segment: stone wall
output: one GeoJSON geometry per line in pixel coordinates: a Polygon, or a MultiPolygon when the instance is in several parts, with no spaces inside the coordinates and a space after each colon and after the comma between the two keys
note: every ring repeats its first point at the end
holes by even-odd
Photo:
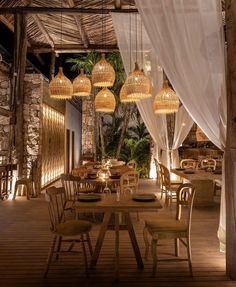
{"type": "MultiPolygon", "coordinates": [[[[9,150],[9,143],[10,119],[9,117],[1,116],[0,114],[0,164],[5,162],[7,159],[8,154],[9,150]]],[[[6,70],[2,71],[1,68],[3,67],[0,67],[0,107],[4,108],[5,109],[10,109],[9,103],[10,99],[10,81],[8,73],[6,70]]]]}
{"type": "Polygon", "coordinates": [[[94,140],[95,134],[95,114],[94,101],[93,97],[87,97],[82,99],[82,155],[94,154],[95,152],[94,140]]]}
{"type": "Polygon", "coordinates": [[[43,84],[43,77],[39,74],[25,74],[24,97],[24,106],[23,110],[24,128],[24,155],[23,174],[28,177],[32,169],[32,165],[37,159],[37,164],[40,165],[39,157],[41,149],[40,142],[41,144],[41,128],[42,124],[41,119],[42,115],[41,114],[42,109],[41,104],[42,106],[43,84]]]}

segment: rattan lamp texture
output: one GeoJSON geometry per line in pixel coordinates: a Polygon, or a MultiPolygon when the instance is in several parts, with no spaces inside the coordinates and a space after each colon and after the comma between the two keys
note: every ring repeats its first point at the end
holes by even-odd
{"type": "Polygon", "coordinates": [[[101,60],[96,63],[93,68],[92,73],[92,82],[93,86],[98,87],[112,87],[114,83],[115,79],[115,73],[114,69],[111,64],[107,62],[105,58],[105,54],[103,52],[101,60]]]}
{"type": "Polygon", "coordinates": [[[89,78],[84,74],[84,69],[81,69],[80,72],[80,74],[74,79],[73,84],[73,96],[80,96],[84,97],[85,96],[89,96],[91,93],[91,82],[89,78]]]}
{"type": "Polygon", "coordinates": [[[125,85],[126,85],[127,97],[132,99],[134,100],[138,100],[145,99],[149,97],[150,97],[150,92],[149,94],[150,88],[150,82],[149,78],[145,75],[143,71],[140,70],[138,65],[136,61],[134,71],[129,74],[126,80],[125,85]]]}
{"type": "Polygon", "coordinates": [[[176,94],[174,90],[170,88],[170,87],[167,80],[165,80],[161,89],[157,94],[154,101],[154,112],[157,114],[168,114],[177,112],[179,107],[179,99],[176,94]]]}
{"type": "Polygon", "coordinates": [[[100,91],[99,91],[95,98],[95,108],[96,112],[105,112],[107,113],[114,112],[116,104],[116,101],[114,96],[112,92],[106,87],[105,87],[100,91]]]}
{"type": "Polygon", "coordinates": [[[59,70],[57,75],[53,78],[49,84],[49,93],[51,98],[58,99],[70,99],[72,96],[73,91],[73,87],[71,81],[64,75],[62,67],[59,67],[59,70]]]}
{"type": "Polygon", "coordinates": [[[121,103],[128,104],[126,103],[130,103],[139,102],[140,101],[139,99],[137,100],[132,99],[134,98],[128,98],[127,95],[126,86],[127,85],[123,84],[120,91],[120,95],[119,93],[121,103]]]}

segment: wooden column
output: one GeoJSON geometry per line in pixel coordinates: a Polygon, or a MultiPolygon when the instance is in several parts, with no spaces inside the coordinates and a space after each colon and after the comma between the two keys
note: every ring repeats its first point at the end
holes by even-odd
{"type": "Polygon", "coordinates": [[[23,118],[24,91],[24,79],[26,63],[27,43],[26,26],[27,26],[26,22],[26,18],[24,14],[15,14],[14,19],[14,53],[13,66],[12,73],[13,71],[12,80],[12,98],[14,105],[15,140],[16,154],[19,170],[18,168],[19,173],[18,176],[21,177],[23,173],[24,149],[24,141],[23,118]]]}
{"type": "Polygon", "coordinates": [[[226,25],[227,33],[226,31],[227,45],[227,65],[228,69],[227,73],[227,136],[226,143],[225,160],[226,200],[226,267],[227,273],[231,279],[236,280],[236,0],[225,0],[226,8],[226,25]]]}

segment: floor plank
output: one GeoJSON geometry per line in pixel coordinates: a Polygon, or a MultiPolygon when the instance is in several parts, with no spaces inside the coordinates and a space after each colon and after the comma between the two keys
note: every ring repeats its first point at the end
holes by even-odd
{"type": "MultiPolygon", "coordinates": [[[[109,231],[106,235],[104,244],[95,270],[91,270],[89,279],[85,277],[82,256],[69,255],[61,257],[59,261],[53,263],[46,280],[42,278],[47,254],[52,238],[49,228],[49,222],[47,208],[47,204],[43,197],[28,201],[23,197],[19,197],[14,201],[9,200],[0,202],[0,286],[8,287],[19,286],[25,287],[32,286],[36,287],[41,286],[115,286],[130,287],[130,285],[151,287],[156,286],[187,286],[208,287],[222,286],[236,286],[235,282],[229,280],[225,274],[225,255],[219,252],[218,240],[216,236],[219,218],[219,204],[206,208],[194,208],[193,213],[192,236],[193,267],[194,277],[189,277],[187,262],[161,262],[158,267],[157,278],[151,278],[152,263],[151,258],[147,261],[143,260],[146,267],[142,270],[137,269],[136,263],[132,248],[127,231],[121,231],[120,242],[120,281],[115,283],[113,279],[114,261],[114,250],[115,244],[114,231],[109,231]]],[[[172,211],[164,209],[158,212],[150,212],[140,213],[140,221],[137,221],[136,213],[132,215],[139,246],[143,256],[144,252],[144,243],[142,237],[142,231],[145,219],[174,216],[174,207],[172,211]]],[[[160,257],[173,256],[174,246],[171,241],[163,241],[158,247],[158,253],[160,257]]],[[[141,181],[140,190],[157,191],[154,181],[141,181]]],[[[94,246],[99,228],[99,224],[95,224],[91,234],[93,246],[94,246]]],[[[181,256],[185,256],[185,251],[181,248],[181,256]]]]}

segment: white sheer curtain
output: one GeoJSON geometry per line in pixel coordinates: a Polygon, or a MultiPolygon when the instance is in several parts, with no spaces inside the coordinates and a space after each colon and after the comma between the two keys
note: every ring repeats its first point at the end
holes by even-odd
{"type": "MultiPolygon", "coordinates": [[[[144,27],[142,27],[142,46],[141,43],[141,31],[140,16],[132,14],[128,15],[121,13],[112,13],[112,18],[113,24],[117,38],[119,48],[127,75],[128,73],[134,69],[134,64],[136,60],[136,56],[141,69],[141,65],[143,61],[143,67],[149,75],[153,83],[153,95],[161,88],[163,81],[163,71],[157,60],[156,54],[153,50],[151,44],[144,27]],[[137,48],[136,45],[136,34],[138,38],[137,48]]],[[[166,165],[169,166],[168,137],[166,127],[166,117],[162,115],[155,115],[153,108],[154,95],[150,98],[137,103],[140,114],[153,140],[155,145],[154,149],[157,153],[153,156],[157,158],[159,153],[160,160],[166,165]]]]}
{"type": "MultiPolygon", "coordinates": [[[[144,70],[150,77],[153,83],[153,96],[150,98],[137,103],[138,108],[144,122],[150,134],[154,141],[156,153],[155,157],[158,158],[157,154],[158,154],[161,162],[168,167],[170,167],[170,160],[169,156],[170,154],[167,129],[166,116],[164,115],[155,115],[153,108],[154,97],[162,86],[163,80],[163,70],[159,63],[157,55],[151,44],[151,43],[145,29],[142,25],[140,15],[128,15],[117,13],[112,13],[113,24],[117,38],[119,48],[127,75],[134,67],[134,63],[136,60],[136,56],[141,67],[142,62],[144,70]],[[136,37],[137,36],[138,41],[136,44],[136,37]]],[[[176,150],[183,141],[191,128],[193,122],[186,111],[183,106],[180,110],[180,115],[178,112],[176,115],[177,124],[175,129],[174,146],[175,151],[172,158],[173,158],[176,163],[178,159],[178,153],[176,150]],[[179,120],[186,120],[186,125],[184,129],[180,124],[179,120]]]]}
{"type": "Polygon", "coordinates": [[[172,158],[172,168],[178,167],[179,165],[179,156],[178,149],[188,134],[190,130],[193,125],[193,121],[189,114],[187,112],[183,105],[181,106],[176,114],[175,119],[175,126],[173,142],[171,151],[172,153],[171,160],[172,158]]]}
{"type": "MultiPolygon", "coordinates": [[[[192,1],[184,0],[180,1],[170,0],[135,0],[138,9],[150,40],[168,77],[181,100],[193,119],[200,127],[212,142],[223,150],[225,145],[226,123],[226,100],[225,77],[224,48],[223,27],[222,23],[221,4],[221,0],[198,0],[192,1]]],[[[221,209],[219,234],[221,243],[224,244],[225,224],[225,205],[224,188],[222,188],[221,209]]]]}

